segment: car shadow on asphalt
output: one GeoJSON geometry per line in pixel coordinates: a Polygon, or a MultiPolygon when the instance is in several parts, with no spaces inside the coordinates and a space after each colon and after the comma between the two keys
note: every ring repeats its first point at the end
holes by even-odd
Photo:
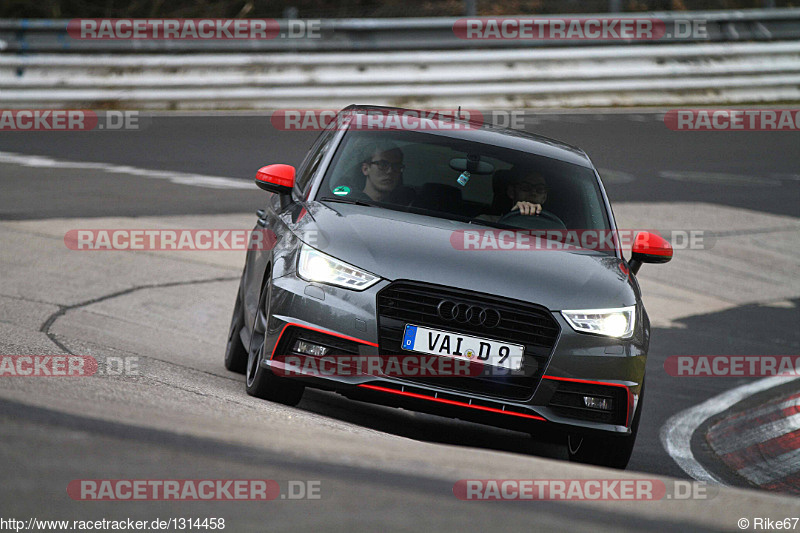
{"type": "Polygon", "coordinates": [[[547,442],[540,442],[533,438],[529,434],[466,421],[352,400],[336,393],[307,389],[298,408],[378,431],[420,441],[442,444],[478,448],[567,460],[567,455],[565,446],[547,442]]]}

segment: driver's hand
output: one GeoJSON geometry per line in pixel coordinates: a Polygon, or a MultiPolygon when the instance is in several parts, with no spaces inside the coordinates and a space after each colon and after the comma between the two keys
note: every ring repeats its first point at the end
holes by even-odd
{"type": "Polygon", "coordinates": [[[542,209],[542,205],[524,201],[520,201],[515,204],[512,210],[519,209],[521,215],[537,215],[541,213],[542,209]]]}

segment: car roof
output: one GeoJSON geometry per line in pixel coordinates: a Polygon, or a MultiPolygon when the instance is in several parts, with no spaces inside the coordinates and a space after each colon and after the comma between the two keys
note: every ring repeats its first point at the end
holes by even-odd
{"type": "Polygon", "coordinates": [[[521,130],[501,127],[482,121],[471,119],[456,119],[453,115],[439,112],[385,106],[365,105],[352,105],[342,109],[341,114],[367,114],[371,112],[392,113],[425,113],[425,116],[430,116],[452,121],[458,121],[476,127],[467,129],[442,129],[429,132],[453,138],[462,138],[466,140],[530,153],[578,165],[589,168],[593,168],[590,160],[583,150],[565,143],[521,130]]]}

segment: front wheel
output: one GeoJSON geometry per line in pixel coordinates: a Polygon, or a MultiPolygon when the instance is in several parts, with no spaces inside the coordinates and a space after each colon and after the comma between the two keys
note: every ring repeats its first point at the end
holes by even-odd
{"type": "Polygon", "coordinates": [[[631,434],[623,437],[613,435],[603,436],[591,436],[567,435],[567,449],[570,461],[575,462],[621,469],[625,469],[631,457],[637,435],[644,397],[644,383],[641,389],[636,412],[631,425],[631,434]]]}
{"type": "Polygon", "coordinates": [[[237,293],[237,297],[230,325],[225,355],[224,361],[224,365],[227,370],[242,374],[246,371],[248,359],[248,352],[241,340],[240,334],[243,324],[243,313],[240,293],[241,287],[237,293]]]}
{"type": "Polygon", "coordinates": [[[246,391],[249,395],[291,406],[297,405],[300,401],[304,391],[304,387],[301,383],[292,381],[288,378],[281,378],[277,376],[268,368],[262,367],[262,362],[265,358],[265,347],[266,335],[269,313],[269,294],[271,283],[267,280],[261,294],[252,333],[247,362],[246,375],[246,391]]]}

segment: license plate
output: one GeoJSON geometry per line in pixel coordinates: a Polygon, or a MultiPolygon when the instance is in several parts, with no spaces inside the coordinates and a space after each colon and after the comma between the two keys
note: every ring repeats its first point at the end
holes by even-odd
{"type": "Polygon", "coordinates": [[[523,360],[524,346],[505,343],[497,341],[406,324],[401,347],[405,350],[469,360],[489,365],[515,370],[521,369],[523,360]]]}

